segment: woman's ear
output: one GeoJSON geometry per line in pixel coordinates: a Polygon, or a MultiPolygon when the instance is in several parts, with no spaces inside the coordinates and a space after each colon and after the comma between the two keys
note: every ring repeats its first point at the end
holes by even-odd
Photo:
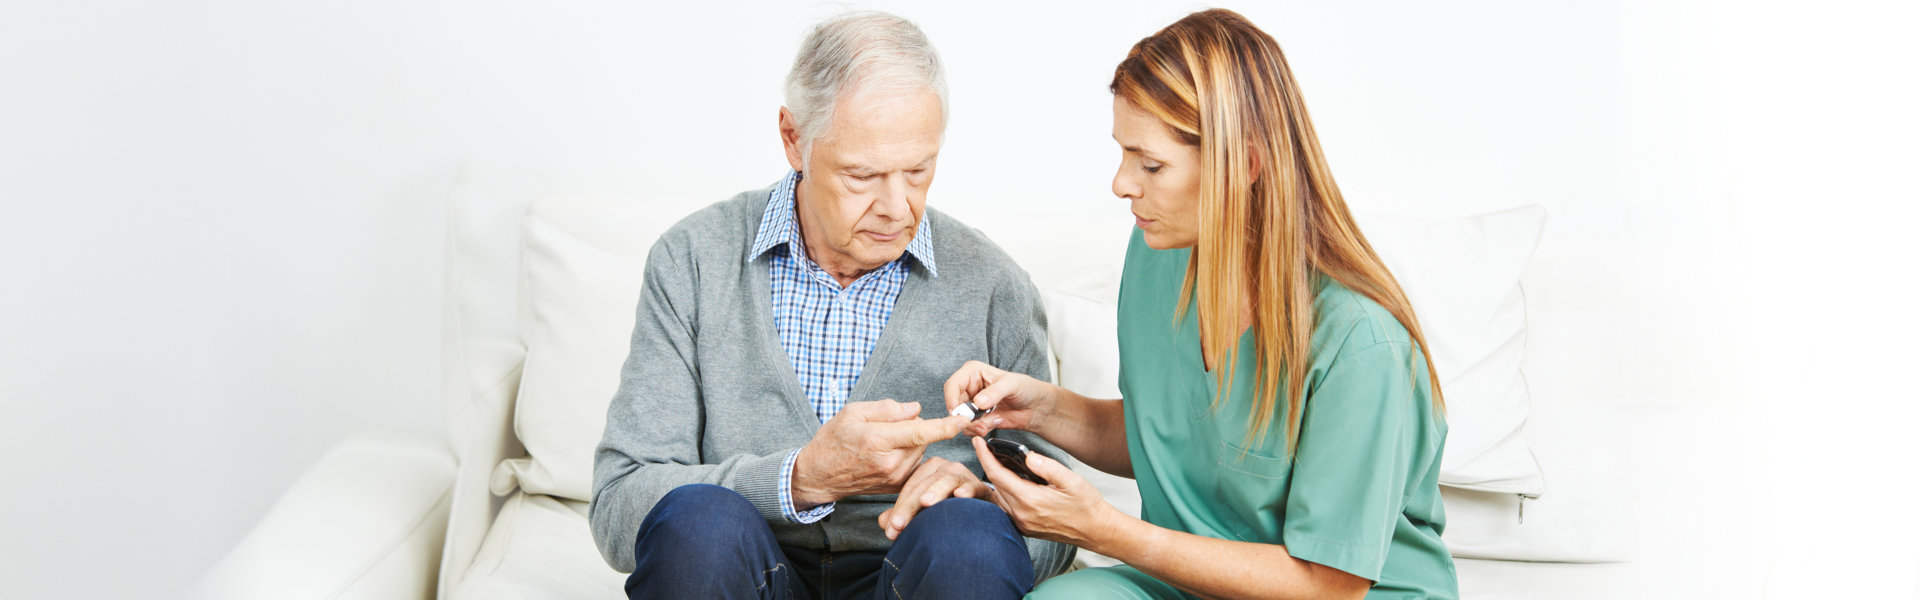
{"type": "Polygon", "coordinates": [[[1262,173],[1262,164],[1261,155],[1258,151],[1258,146],[1250,140],[1247,144],[1247,152],[1249,159],[1249,170],[1250,178],[1253,183],[1259,183],[1262,173]]]}

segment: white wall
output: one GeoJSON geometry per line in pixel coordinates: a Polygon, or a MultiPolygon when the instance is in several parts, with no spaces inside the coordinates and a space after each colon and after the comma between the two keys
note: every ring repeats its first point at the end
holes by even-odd
{"type": "MultiPolygon", "coordinates": [[[[176,594],[246,531],[286,485],[330,444],[359,428],[437,428],[439,296],[444,201],[463,170],[553,192],[631,193],[709,203],[783,173],[774,127],[781,79],[806,22],[837,11],[837,4],[365,2],[9,3],[0,7],[0,392],[0,574],[0,597],[45,597],[89,581],[85,595],[176,594]]],[[[1898,376],[1911,364],[1914,185],[1913,7],[1861,2],[1798,6],[1710,2],[1240,3],[1285,46],[1348,200],[1360,211],[1456,215],[1539,202],[1553,214],[1531,277],[1554,302],[1593,312],[1593,368],[1563,378],[1583,399],[1650,415],[1707,410],[1725,426],[1620,442],[1629,460],[1699,461],[1698,478],[1642,483],[1638,514],[1684,544],[1645,550],[1670,568],[1699,574],[1701,589],[1797,597],[1920,589],[1909,521],[1916,395],[1898,376]]],[[[1192,3],[881,2],[922,24],[948,61],[954,113],[933,202],[1021,253],[1053,251],[1078,265],[1114,259],[1128,220],[1106,190],[1113,163],[1104,83],[1130,43],[1199,5],[1192,3]],[[1063,225],[1116,231],[1114,247],[1058,247],[1044,234],[1063,225]]],[[[1036,265],[1040,279],[1073,275],[1036,265]]]]}

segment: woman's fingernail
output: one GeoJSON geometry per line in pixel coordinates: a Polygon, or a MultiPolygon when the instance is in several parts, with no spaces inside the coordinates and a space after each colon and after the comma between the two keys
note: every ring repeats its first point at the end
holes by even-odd
{"type": "Polygon", "coordinates": [[[1004,419],[1000,418],[994,418],[991,425],[997,428],[1004,424],[1004,419]]]}

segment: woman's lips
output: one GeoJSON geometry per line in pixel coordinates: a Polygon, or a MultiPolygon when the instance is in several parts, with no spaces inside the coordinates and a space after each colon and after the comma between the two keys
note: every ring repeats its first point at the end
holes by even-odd
{"type": "Polygon", "coordinates": [[[1156,222],[1154,221],[1143,218],[1136,214],[1135,213],[1136,222],[1136,226],[1142,229],[1144,229],[1156,222]]]}

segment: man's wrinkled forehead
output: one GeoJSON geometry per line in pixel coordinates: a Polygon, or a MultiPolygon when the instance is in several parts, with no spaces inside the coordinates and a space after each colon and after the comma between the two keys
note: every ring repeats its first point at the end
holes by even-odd
{"type": "Polygon", "coordinates": [[[833,124],[826,135],[814,143],[834,156],[834,169],[872,173],[880,173],[930,168],[937,158],[944,135],[944,123],[939,113],[938,99],[924,93],[910,96],[871,96],[851,99],[836,109],[833,124]]]}

